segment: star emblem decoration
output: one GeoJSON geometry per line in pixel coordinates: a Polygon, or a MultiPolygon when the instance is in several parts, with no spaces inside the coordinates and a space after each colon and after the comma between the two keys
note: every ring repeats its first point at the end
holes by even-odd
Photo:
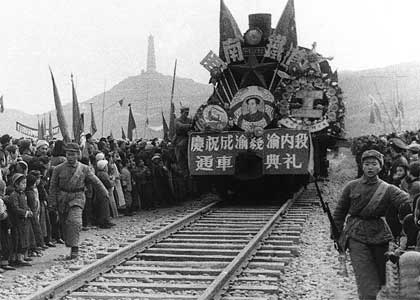
{"type": "Polygon", "coordinates": [[[277,65],[277,62],[263,63],[259,63],[257,58],[255,54],[251,54],[248,58],[247,62],[245,64],[235,65],[228,66],[235,72],[241,73],[242,75],[240,83],[240,88],[247,86],[250,80],[254,75],[258,79],[259,83],[265,88],[268,88],[263,74],[268,71],[274,70],[277,65]]]}

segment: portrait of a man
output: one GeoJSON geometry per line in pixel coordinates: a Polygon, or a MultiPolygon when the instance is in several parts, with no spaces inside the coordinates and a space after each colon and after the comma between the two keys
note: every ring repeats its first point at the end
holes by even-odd
{"type": "Polygon", "coordinates": [[[242,127],[247,127],[252,124],[257,126],[264,127],[270,122],[270,118],[264,111],[264,105],[259,98],[252,97],[245,100],[243,104],[242,111],[242,115],[238,119],[238,123],[239,127],[244,128],[242,127]]]}

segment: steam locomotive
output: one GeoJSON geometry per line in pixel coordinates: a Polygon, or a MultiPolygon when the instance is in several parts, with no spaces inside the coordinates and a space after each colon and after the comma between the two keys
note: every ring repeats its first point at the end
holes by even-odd
{"type": "Polygon", "coordinates": [[[297,41],[294,4],[293,0],[289,0],[275,28],[271,28],[271,14],[249,14],[249,29],[242,34],[237,24],[225,3],[221,0],[220,11],[220,47],[218,55],[211,51],[201,60],[201,65],[210,72],[210,82],[214,88],[213,94],[197,111],[194,117],[196,131],[189,134],[188,157],[188,165],[190,174],[203,184],[212,185],[226,194],[237,194],[241,199],[248,198],[253,199],[286,197],[308,181],[308,174],[313,173],[317,176],[324,176],[328,167],[326,156],[327,147],[332,148],[344,135],[344,120],[345,110],[342,91],[338,85],[337,72],[332,71],[329,62],[332,58],[323,56],[316,51],[316,42],[309,48],[298,46],[297,41]]]}

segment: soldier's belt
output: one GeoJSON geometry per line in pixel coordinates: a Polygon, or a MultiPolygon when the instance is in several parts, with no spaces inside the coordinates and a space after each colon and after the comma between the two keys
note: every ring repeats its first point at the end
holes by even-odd
{"type": "Polygon", "coordinates": [[[66,189],[60,188],[60,191],[68,193],[73,193],[84,192],[84,188],[76,189],[66,189]]]}

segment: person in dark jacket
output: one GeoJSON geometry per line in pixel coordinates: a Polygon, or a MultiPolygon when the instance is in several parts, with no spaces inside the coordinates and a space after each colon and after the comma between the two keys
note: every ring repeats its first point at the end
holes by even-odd
{"type": "Polygon", "coordinates": [[[66,152],[66,161],[54,168],[50,182],[49,199],[49,205],[54,209],[58,210],[60,220],[63,227],[65,245],[71,248],[69,259],[74,259],[78,257],[78,249],[81,227],[82,229],[82,214],[85,203],[85,188],[87,183],[91,183],[100,198],[108,198],[107,191],[101,182],[88,166],[84,165],[78,161],[81,155],[79,145],[75,143],[67,143],[65,148],[66,152]]]}
{"type": "MultiPolygon", "coordinates": [[[[115,225],[115,224],[110,221],[111,217],[110,208],[109,195],[105,200],[97,196],[95,200],[97,209],[97,220],[99,228],[110,228],[115,225]]],[[[107,166],[108,162],[105,160],[99,160],[97,163],[97,171],[96,175],[105,187],[108,193],[112,192],[112,188],[113,186],[110,177],[108,173],[107,166]]]]}
{"type": "Polygon", "coordinates": [[[31,264],[25,260],[25,256],[29,247],[29,243],[30,225],[31,227],[30,219],[34,216],[27,202],[27,198],[25,194],[26,184],[26,179],[25,175],[19,173],[13,174],[12,183],[15,189],[11,194],[7,202],[7,206],[12,226],[13,249],[16,254],[16,261],[12,261],[12,265],[20,267],[21,266],[31,266],[31,264]]]}
{"type": "MultiPolygon", "coordinates": [[[[4,219],[0,219],[0,273],[9,270],[16,270],[9,265],[10,251],[10,236],[9,231],[10,227],[9,218],[8,216],[4,219]]],[[[6,198],[5,194],[6,190],[6,182],[0,179],[0,201],[3,201],[3,204],[6,205],[6,198]]],[[[7,215],[7,208],[6,213],[7,215]]]]}
{"type": "Polygon", "coordinates": [[[334,221],[341,234],[339,242],[344,249],[349,248],[351,261],[355,274],[360,299],[370,299],[374,300],[381,287],[385,282],[385,253],[388,249],[388,243],[394,238],[384,217],[389,207],[393,206],[399,209],[404,204],[409,203],[409,195],[398,188],[379,179],[378,175],[383,165],[383,155],[375,150],[369,150],[364,152],[362,156],[363,176],[346,184],[333,215],[334,221]]]}
{"type": "Polygon", "coordinates": [[[31,235],[33,238],[35,243],[31,249],[33,256],[41,256],[40,251],[47,248],[44,243],[44,239],[40,223],[41,207],[37,186],[40,180],[40,173],[32,171],[27,177],[27,185],[25,193],[27,198],[28,205],[33,213],[33,217],[30,218],[32,230],[31,235]]]}

